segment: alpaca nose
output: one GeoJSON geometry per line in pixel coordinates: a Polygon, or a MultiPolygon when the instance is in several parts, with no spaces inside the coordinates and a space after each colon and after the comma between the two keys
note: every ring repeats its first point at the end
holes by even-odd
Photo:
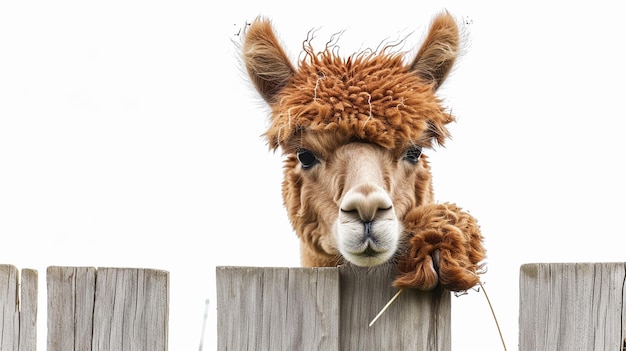
{"type": "Polygon", "coordinates": [[[365,183],[373,185],[362,185],[351,188],[344,196],[340,203],[336,229],[339,250],[346,260],[360,266],[373,266],[381,264],[391,258],[396,251],[401,228],[397,219],[391,198],[383,188],[371,183],[365,183]]]}
{"type": "Polygon", "coordinates": [[[358,219],[365,223],[370,223],[379,217],[381,212],[387,211],[393,209],[392,201],[388,194],[381,188],[375,185],[364,184],[351,189],[345,196],[341,203],[340,208],[342,214],[347,215],[353,220],[358,219]]]}

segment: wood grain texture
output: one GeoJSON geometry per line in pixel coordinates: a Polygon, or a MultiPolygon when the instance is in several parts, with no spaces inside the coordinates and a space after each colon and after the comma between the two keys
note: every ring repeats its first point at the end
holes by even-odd
{"type": "Polygon", "coordinates": [[[0,265],[0,351],[32,351],[36,350],[37,293],[37,271],[30,269],[23,269],[20,276],[19,270],[13,265],[0,265]]]}
{"type": "Polygon", "coordinates": [[[520,340],[520,351],[530,351],[581,350],[590,351],[621,350],[623,346],[625,305],[624,287],[626,276],[625,263],[538,263],[522,265],[520,269],[520,316],[519,320],[520,340]]]}
{"type": "Polygon", "coordinates": [[[18,351],[19,341],[19,317],[18,294],[18,271],[16,267],[11,265],[0,265],[0,350],[5,351],[18,351]]]}
{"type": "Polygon", "coordinates": [[[408,289],[397,299],[372,327],[368,327],[369,323],[397,291],[391,284],[397,272],[394,265],[385,265],[380,267],[368,268],[349,266],[339,266],[341,281],[341,343],[340,350],[414,350],[449,351],[451,347],[450,335],[451,325],[451,300],[449,292],[439,289],[427,292],[408,289]]]}
{"type": "Polygon", "coordinates": [[[166,271],[147,269],[74,267],[49,267],[47,271],[48,299],[48,351],[91,350],[166,351],[168,347],[169,281],[169,275],[166,271]]]}
{"type": "Polygon", "coordinates": [[[95,297],[95,278],[96,269],[92,267],[64,267],[52,266],[47,268],[48,315],[47,324],[48,328],[47,341],[47,351],[91,350],[91,336],[93,321],[93,305],[95,297]]]}
{"type": "Polygon", "coordinates": [[[36,351],[37,333],[38,291],[38,271],[31,269],[22,269],[21,273],[20,296],[20,314],[19,351],[36,351]]]}
{"type": "Polygon", "coordinates": [[[391,285],[395,272],[395,267],[389,266],[366,268],[344,266],[337,268],[274,268],[252,267],[217,267],[218,350],[342,350],[415,350],[450,351],[450,293],[441,291],[421,292],[407,290],[373,327],[368,327],[369,322],[395,293],[391,285]]]}
{"type": "Polygon", "coordinates": [[[94,308],[93,351],[123,350],[134,351],[156,351],[167,350],[169,277],[167,272],[157,270],[120,268],[99,268],[97,272],[96,291],[96,298],[94,308]]]}
{"type": "Polygon", "coordinates": [[[337,350],[338,316],[338,272],[331,268],[271,268],[249,267],[217,267],[218,350],[337,350]]]}

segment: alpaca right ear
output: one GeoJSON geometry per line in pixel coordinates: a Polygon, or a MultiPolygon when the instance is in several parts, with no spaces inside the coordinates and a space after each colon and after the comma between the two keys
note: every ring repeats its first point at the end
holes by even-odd
{"type": "Polygon", "coordinates": [[[461,39],[456,21],[447,11],[438,15],[432,22],[428,34],[419,50],[410,67],[414,71],[427,81],[434,83],[434,90],[438,89],[442,84],[451,70],[456,59],[459,56],[461,39]]]}
{"type": "Polygon", "coordinates": [[[276,37],[273,31],[270,23],[268,19],[257,18],[249,27],[246,32],[242,49],[243,61],[250,77],[255,87],[264,100],[270,104],[274,103],[278,94],[287,84],[295,72],[295,70],[276,37]]]}

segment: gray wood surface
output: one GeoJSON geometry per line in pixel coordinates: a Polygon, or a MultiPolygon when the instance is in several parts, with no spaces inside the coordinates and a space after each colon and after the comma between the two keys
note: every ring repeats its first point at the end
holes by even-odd
{"type": "Polygon", "coordinates": [[[252,267],[216,267],[217,286],[218,350],[342,350],[409,350],[450,351],[450,293],[441,291],[421,292],[406,290],[372,327],[368,327],[369,323],[397,291],[390,286],[396,270],[392,265],[373,268],[343,266],[338,268],[274,268],[252,267]]]}
{"type": "Polygon", "coordinates": [[[34,351],[36,347],[37,294],[37,271],[30,269],[23,269],[21,275],[21,284],[18,278],[19,271],[14,265],[3,265],[0,265],[0,351],[34,351]]]}
{"type": "Polygon", "coordinates": [[[22,269],[21,274],[20,299],[20,328],[19,351],[36,351],[37,333],[37,322],[38,300],[38,271],[31,269],[22,269]]]}
{"type": "Polygon", "coordinates": [[[165,271],[145,269],[99,268],[97,272],[96,299],[94,309],[94,324],[93,351],[123,350],[134,351],[156,351],[167,350],[168,334],[169,276],[165,271]]]}
{"type": "Polygon", "coordinates": [[[2,294],[2,299],[0,303],[0,350],[7,351],[18,350],[19,343],[20,327],[18,299],[18,272],[16,267],[8,265],[0,265],[0,294],[2,294]]]}
{"type": "Polygon", "coordinates": [[[218,334],[218,350],[337,350],[338,317],[338,274],[336,269],[324,268],[268,268],[246,267],[217,267],[216,272],[217,284],[218,334]]]}
{"type": "Polygon", "coordinates": [[[425,292],[406,288],[400,296],[370,328],[369,323],[398,290],[390,286],[397,269],[392,265],[386,265],[374,268],[367,268],[351,266],[339,266],[341,282],[341,350],[413,350],[448,351],[451,347],[451,298],[449,292],[440,290],[425,292]]]}
{"type": "Polygon", "coordinates": [[[0,305],[0,350],[5,351],[9,351],[18,350],[19,340],[19,317],[18,294],[18,271],[16,267],[9,265],[0,265],[0,292],[1,296],[0,305]]]}
{"type": "Polygon", "coordinates": [[[49,267],[47,273],[48,297],[48,351],[86,350],[165,351],[168,346],[169,275],[166,271],[146,269],[75,267],[49,267]]]}
{"type": "Polygon", "coordinates": [[[91,350],[91,339],[93,320],[93,305],[95,297],[95,291],[96,269],[92,267],[63,267],[53,266],[47,268],[47,290],[48,294],[47,303],[47,351],[87,350],[91,350]]]}
{"type": "Polygon", "coordinates": [[[626,305],[625,288],[626,271],[624,263],[538,263],[522,265],[520,269],[520,316],[519,321],[520,351],[547,351],[570,350],[601,351],[609,350],[622,351],[626,326],[624,318],[626,305]]]}

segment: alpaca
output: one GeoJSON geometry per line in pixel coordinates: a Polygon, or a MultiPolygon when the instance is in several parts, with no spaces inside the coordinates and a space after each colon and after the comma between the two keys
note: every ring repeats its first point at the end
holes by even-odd
{"type": "Polygon", "coordinates": [[[453,291],[467,290],[477,284],[485,256],[480,230],[474,218],[453,203],[435,203],[430,166],[424,149],[443,144],[450,135],[446,125],[455,120],[435,94],[448,75],[459,53],[461,42],[458,26],[451,15],[444,11],[433,19],[428,33],[416,54],[407,65],[402,55],[388,47],[378,52],[360,52],[345,58],[338,57],[330,44],[322,52],[314,52],[309,39],[304,46],[304,57],[296,68],[290,61],[278,40],[268,19],[258,17],[246,30],[241,48],[243,61],[254,87],[270,108],[270,125],[264,134],[271,149],[281,149],[285,157],[282,196],[291,223],[300,241],[301,264],[305,267],[331,267],[346,263],[362,266],[375,266],[389,261],[397,263],[398,273],[393,285],[428,290],[438,285],[453,291]]]}

